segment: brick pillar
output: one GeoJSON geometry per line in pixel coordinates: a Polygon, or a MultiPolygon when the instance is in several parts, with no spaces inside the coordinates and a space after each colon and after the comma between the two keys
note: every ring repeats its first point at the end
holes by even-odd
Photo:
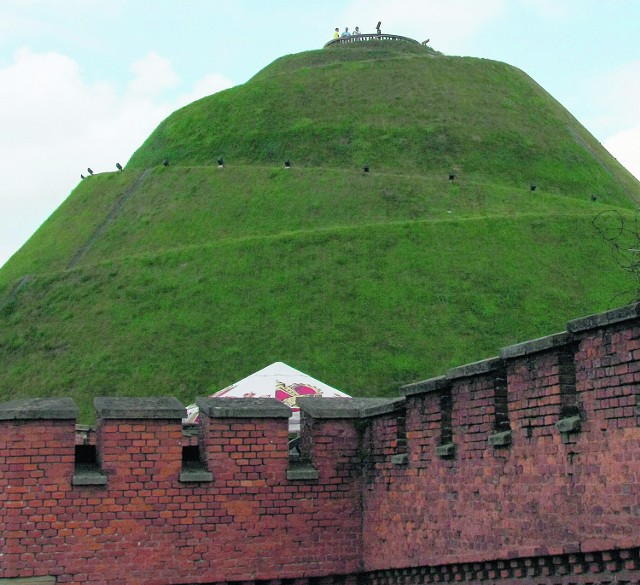
{"type": "Polygon", "coordinates": [[[64,527],[59,518],[65,513],[64,504],[70,490],[74,464],[76,406],[70,398],[19,400],[0,404],[0,578],[31,577],[58,574],[59,564],[54,557],[64,549],[64,537],[61,531],[64,527]]]}

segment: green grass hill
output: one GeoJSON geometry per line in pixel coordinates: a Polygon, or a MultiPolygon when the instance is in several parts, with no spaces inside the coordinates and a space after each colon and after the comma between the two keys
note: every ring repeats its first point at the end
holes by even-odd
{"type": "Polygon", "coordinates": [[[123,172],[94,175],[81,182],[62,205],[0,271],[0,400],[32,396],[72,395],[81,408],[83,421],[91,421],[94,395],[175,395],[185,403],[281,360],[355,396],[395,395],[399,385],[442,373],[449,367],[495,355],[499,347],[562,330],[567,320],[624,303],[633,297],[634,281],[617,266],[609,244],[593,230],[593,218],[604,209],[631,218],[640,200],[640,184],[556,101],[522,71],[495,61],[445,56],[418,44],[374,40],[287,56],[274,62],[245,84],[195,102],[167,117],[133,156],[123,172]]]}

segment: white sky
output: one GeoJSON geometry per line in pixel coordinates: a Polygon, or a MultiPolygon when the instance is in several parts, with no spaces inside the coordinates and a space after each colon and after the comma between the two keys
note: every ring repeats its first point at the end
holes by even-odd
{"type": "Polygon", "coordinates": [[[177,108],[199,98],[245,81],[281,55],[322,48],[336,27],[358,27],[371,33],[380,19],[383,31],[422,40],[431,38],[431,46],[449,55],[465,55],[495,59],[520,67],[562,103],[634,174],[640,178],[640,7],[640,0],[317,0],[297,2],[285,0],[0,0],[0,245],[0,266],[9,258],[68,195],[89,165],[95,172],[114,171],[116,162],[124,164],[162,119],[177,108]]]}

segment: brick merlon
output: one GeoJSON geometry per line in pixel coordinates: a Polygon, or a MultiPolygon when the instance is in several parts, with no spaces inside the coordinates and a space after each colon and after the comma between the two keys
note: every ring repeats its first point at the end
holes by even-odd
{"type": "Polygon", "coordinates": [[[32,420],[36,419],[75,420],[78,416],[78,410],[74,402],[71,398],[33,398],[29,399],[14,400],[0,404],[0,420],[32,420]]]}
{"type": "Polygon", "coordinates": [[[186,415],[186,409],[175,397],[95,397],[94,405],[98,419],[183,419],[186,415]]]}
{"type": "Polygon", "coordinates": [[[315,419],[359,419],[391,413],[403,408],[405,401],[404,397],[391,399],[379,398],[316,398],[309,397],[298,399],[297,403],[305,414],[315,419]]]}
{"type": "Polygon", "coordinates": [[[292,414],[291,409],[286,405],[274,398],[256,398],[198,397],[196,403],[200,412],[211,418],[289,418],[292,414]]]}

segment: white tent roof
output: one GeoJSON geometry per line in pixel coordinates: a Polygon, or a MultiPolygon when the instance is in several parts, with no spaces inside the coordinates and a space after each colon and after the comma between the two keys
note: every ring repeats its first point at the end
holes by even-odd
{"type": "MultiPolygon", "coordinates": [[[[211,395],[213,397],[276,398],[289,406],[294,413],[289,420],[289,432],[298,432],[300,427],[300,414],[296,402],[298,397],[337,397],[350,398],[350,396],[293,368],[282,362],[276,362],[259,371],[211,395]]],[[[183,422],[196,422],[198,414],[196,405],[191,405],[187,408],[189,417],[183,422]]]]}

